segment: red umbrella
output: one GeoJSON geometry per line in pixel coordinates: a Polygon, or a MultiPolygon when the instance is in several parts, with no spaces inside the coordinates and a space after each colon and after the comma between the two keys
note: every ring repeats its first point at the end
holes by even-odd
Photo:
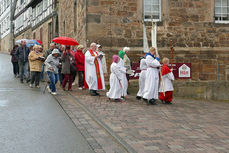
{"type": "Polygon", "coordinates": [[[68,37],[56,37],[58,38],[54,38],[52,41],[59,44],[63,45],[74,46],[79,45],[79,44],[75,39],[68,37]]]}
{"type": "Polygon", "coordinates": [[[34,39],[41,45],[43,44],[42,41],[34,39]]]}

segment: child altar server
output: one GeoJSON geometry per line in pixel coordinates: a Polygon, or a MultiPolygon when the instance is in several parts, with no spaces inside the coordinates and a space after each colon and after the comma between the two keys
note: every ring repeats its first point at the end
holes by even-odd
{"type": "Polygon", "coordinates": [[[123,96],[124,98],[124,88],[122,84],[122,74],[120,66],[118,64],[120,60],[119,56],[117,55],[113,55],[113,62],[110,67],[111,72],[110,77],[110,87],[109,92],[106,93],[106,94],[108,98],[116,101],[120,101],[121,103],[123,96]]]}
{"type": "Polygon", "coordinates": [[[173,90],[174,90],[172,82],[174,80],[174,76],[172,72],[172,70],[170,70],[168,66],[169,62],[169,59],[164,57],[162,61],[163,65],[161,72],[162,80],[161,78],[160,86],[159,90],[160,94],[159,98],[163,103],[168,104],[172,104],[171,101],[172,103],[173,94],[173,90]]]}

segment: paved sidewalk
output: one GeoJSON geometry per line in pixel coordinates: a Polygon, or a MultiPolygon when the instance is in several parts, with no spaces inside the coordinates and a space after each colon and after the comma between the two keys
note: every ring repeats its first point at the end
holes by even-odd
{"type": "MultiPolygon", "coordinates": [[[[86,90],[81,91],[77,89],[70,93],[92,112],[103,122],[109,127],[128,144],[138,152],[141,153],[155,153],[159,152],[164,153],[170,152],[179,153],[199,153],[229,153],[229,103],[220,103],[199,101],[178,99],[175,100],[175,104],[169,105],[160,104],[156,106],[151,106],[147,105],[142,101],[137,101],[134,96],[129,96],[126,101],[122,103],[109,102],[105,96],[105,92],[103,92],[101,97],[93,97],[89,96],[89,92],[86,90]]],[[[68,102],[68,109],[72,110],[70,114],[77,117],[83,116],[79,113],[79,109],[71,106],[78,102],[72,99],[68,102]]],[[[94,122],[93,125],[97,125],[94,122]]]]}

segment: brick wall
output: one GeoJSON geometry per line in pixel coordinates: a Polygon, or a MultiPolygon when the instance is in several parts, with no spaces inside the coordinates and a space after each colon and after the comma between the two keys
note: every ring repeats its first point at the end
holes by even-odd
{"type": "Polygon", "coordinates": [[[86,1],[82,0],[76,0],[78,1],[72,0],[67,0],[69,1],[64,0],[60,0],[59,3],[59,36],[64,36],[71,37],[77,40],[79,43],[84,45],[85,47],[86,45],[86,1]]]}

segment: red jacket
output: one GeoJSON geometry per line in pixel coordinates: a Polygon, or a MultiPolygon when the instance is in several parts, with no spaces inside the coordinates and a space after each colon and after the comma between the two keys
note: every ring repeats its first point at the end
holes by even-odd
{"type": "Polygon", "coordinates": [[[75,60],[76,66],[78,71],[85,71],[84,64],[85,66],[85,56],[82,51],[83,50],[77,50],[77,52],[75,54],[75,60]]]}

